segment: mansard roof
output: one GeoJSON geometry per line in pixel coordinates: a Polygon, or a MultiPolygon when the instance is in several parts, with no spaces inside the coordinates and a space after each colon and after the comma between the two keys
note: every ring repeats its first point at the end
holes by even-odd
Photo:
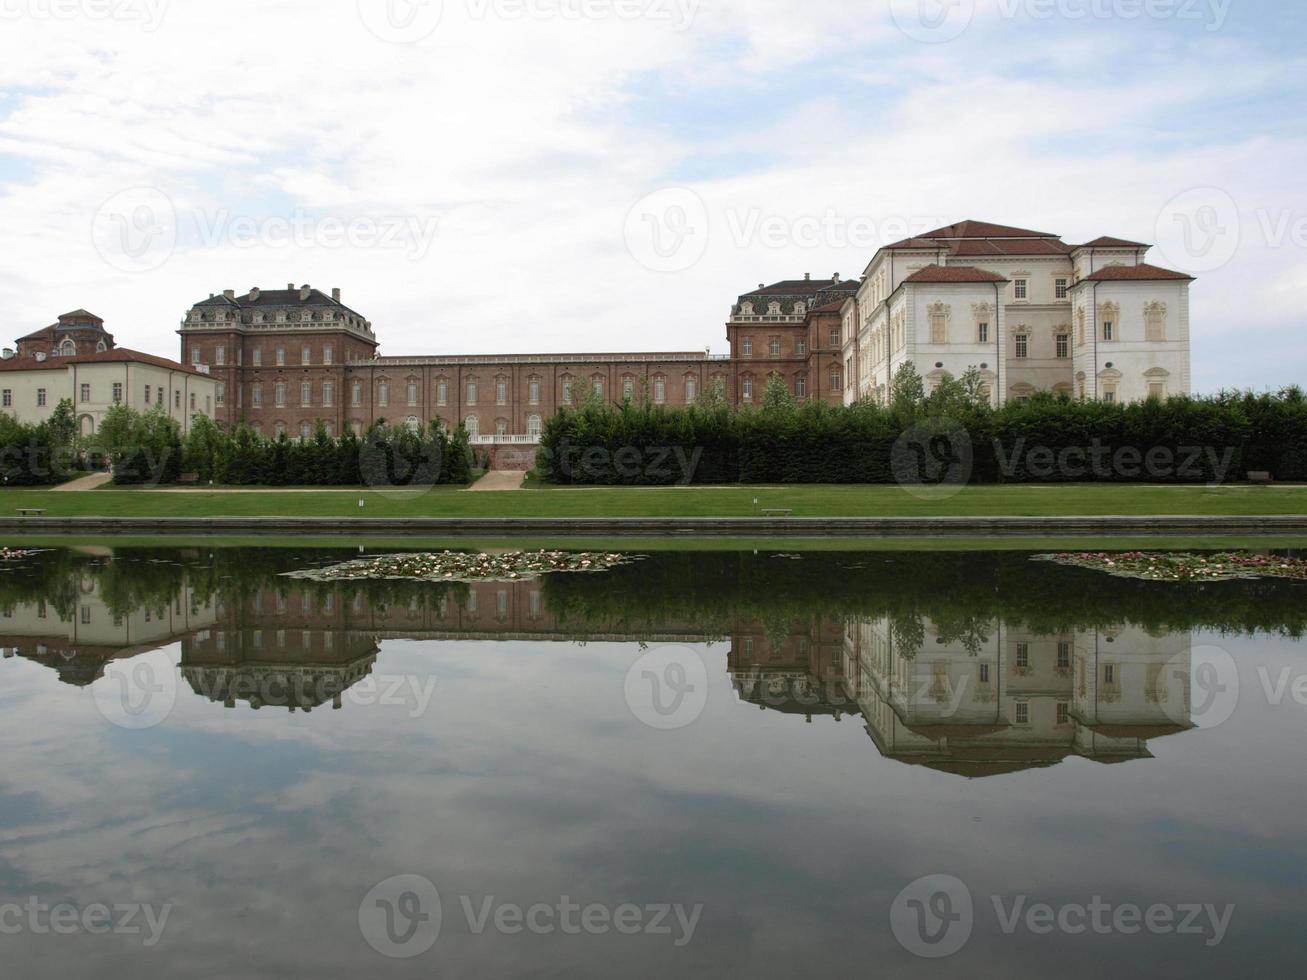
{"type": "Polygon", "coordinates": [[[72,312],[63,314],[59,316],[56,323],[19,338],[20,341],[50,339],[55,332],[84,331],[90,331],[100,333],[105,333],[103,326],[104,320],[84,309],[79,309],[72,312]]]}
{"type": "Polygon", "coordinates": [[[763,284],[757,289],[741,296],[742,300],[751,297],[774,296],[796,296],[813,295],[823,292],[856,292],[860,284],[859,280],[837,279],[833,278],[820,280],[807,278],[799,280],[785,280],[768,286],[763,284]]]}
{"type": "Polygon", "coordinates": [[[288,307],[301,308],[315,308],[325,306],[348,312],[361,319],[365,319],[362,315],[317,288],[310,288],[308,298],[301,298],[302,290],[298,288],[261,290],[257,298],[252,298],[252,292],[231,298],[221,293],[194,304],[194,308],[222,308],[234,310],[243,310],[288,307]]]}
{"type": "Polygon", "coordinates": [[[930,265],[905,278],[904,282],[911,283],[963,284],[970,283],[1004,283],[1009,282],[1005,277],[985,270],[969,266],[950,266],[930,265]]]}
{"type": "Polygon", "coordinates": [[[1194,281],[1194,277],[1184,273],[1162,268],[1144,263],[1131,266],[1114,265],[1103,268],[1085,277],[1082,281],[1110,282],[1115,281],[1194,281]]]}

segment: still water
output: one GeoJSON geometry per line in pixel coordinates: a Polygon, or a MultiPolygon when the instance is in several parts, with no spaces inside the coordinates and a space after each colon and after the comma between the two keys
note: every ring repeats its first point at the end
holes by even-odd
{"type": "Polygon", "coordinates": [[[1307,585],[1281,581],[1169,585],[1123,581],[1010,553],[664,553],[606,572],[509,583],[309,582],[282,574],[357,557],[357,551],[92,547],[51,550],[0,565],[0,964],[12,977],[723,976],[1197,976],[1298,976],[1306,953],[1307,585]]]}

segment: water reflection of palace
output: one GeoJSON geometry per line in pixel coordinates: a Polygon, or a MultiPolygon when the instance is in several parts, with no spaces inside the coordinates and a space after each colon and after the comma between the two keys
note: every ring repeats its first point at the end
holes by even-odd
{"type": "MultiPolygon", "coordinates": [[[[1149,741],[1190,728],[1188,697],[1190,632],[1152,633],[1131,626],[1045,635],[1016,629],[997,619],[949,629],[929,619],[736,618],[729,626],[728,670],[740,701],[807,718],[861,716],[877,749],[889,758],[974,777],[1051,765],[1074,755],[1106,763],[1150,756],[1149,741]]],[[[485,583],[449,588],[382,588],[379,583],[352,583],[338,587],[270,578],[248,591],[206,599],[184,584],[169,601],[115,615],[93,575],[80,581],[73,609],[60,613],[42,598],[0,610],[0,644],[7,656],[20,655],[55,668],[64,682],[84,686],[102,676],[105,664],[179,642],[181,674],[196,694],[218,704],[309,710],[328,704],[340,708],[344,693],[374,672],[384,639],[700,643],[714,637],[693,622],[581,623],[548,609],[540,582],[485,583]]]]}
{"type": "Polygon", "coordinates": [[[102,676],[107,663],[160,649],[184,638],[203,635],[214,623],[213,602],[199,598],[191,588],[182,585],[170,599],[115,613],[103,593],[103,580],[89,574],[78,579],[75,597],[60,604],[46,598],[18,602],[0,609],[0,647],[5,658],[20,656],[56,670],[61,681],[80,687],[90,685],[102,676]]]}
{"type": "Polygon", "coordinates": [[[1151,757],[1149,741],[1193,728],[1189,718],[1190,632],[1151,633],[1130,626],[1047,635],[1012,628],[997,620],[961,632],[942,629],[928,619],[904,625],[886,618],[850,620],[835,643],[829,623],[774,638],[749,630],[733,638],[730,669],[740,697],[763,707],[807,716],[861,714],[870,737],[885,757],[976,778],[1054,764],[1074,755],[1105,763],[1151,757]]]}

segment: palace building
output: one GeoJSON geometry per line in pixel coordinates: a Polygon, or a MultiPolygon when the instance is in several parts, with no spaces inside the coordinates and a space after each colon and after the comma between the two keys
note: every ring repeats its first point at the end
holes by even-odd
{"type": "Polygon", "coordinates": [[[856,295],[843,308],[844,364],[849,381],[845,401],[889,399],[895,374],[906,362],[914,365],[930,390],[947,374],[957,377],[976,366],[995,405],[1042,391],[1095,400],[1128,402],[1190,393],[1189,288],[1193,277],[1146,263],[1149,245],[1106,236],[1081,245],[1066,244],[1058,235],[974,221],[965,221],[881,248],[871,261],[856,295]]]}
{"type": "Polygon", "coordinates": [[[737,297],[727,323],[728,355],[693,352],[382,356],[371,321],[342,302],[340,289],[324,292],[307,285],[214,294],[191,307],[180,328],[183,362],[215,379],[215,417],[228,426],[243,422],[268,436],[308,437],[320,420],[331,434],[365,431],[378,422],[417,427],[438,420],[451,429],[462,423],[478,445],[530,447],[537,442],[545,418],[594,394],[613,403],[646,398],[658,405],[685,406],[715,388],[737,407],[760,403],[769,379],[779,376],[798,399],[838,404],[890,398],[896,371],[912,362],[929,388],[976,367],[995,405],[1043,391],[1108,401],[1132,401],[1190,392],[1189,289],[1192,278],[1145,262],[1150,246],[1111,237],[1071,246],[1052,234],[969,220],[880,249],[861,279],[796,279],[765,285],[737,297]]]}

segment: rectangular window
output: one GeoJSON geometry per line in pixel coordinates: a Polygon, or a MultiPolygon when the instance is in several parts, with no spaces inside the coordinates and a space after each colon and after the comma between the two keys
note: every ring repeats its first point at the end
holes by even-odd
{"type": "Polygon", "coordinates": [[[1028,725],[1030,722],[1030,706],[1028,702],[1018,702],[1016,705],[1016,724],[1021,725],[1028,725]]]}
{"type": "Polygon", "coordinates": [[[352,386],[352,393],[351,398],[353,407],[361,407],[361,398],[362,388],[361,383],[356,381],[352,386]]]}
{"type": "Polygon", "coordinates": [[[835,392],[842,391],[842,373],[837,369],[833,369],[830,374],[830,391],[835,392]]]}
{"type": "Polygon", "coordinates": [[[805,356],[807,352],[807,341],[801,338],[796,341],[796,354],[800,356],[805,356]]]}
{"type": "Polygon", "coordinates": [[[87,403],[91,401],[91,386],[88,384],[80,384],[80,402],[87,403]]]}
{"type": "Polygon", "coordinates": [[[286,385],[284,382],[277,382],[275,386],[275,406],[279,408],[285,407],[287,398],[286,385]]]}
{"type": "Polygon", "coordinates": [[[1059,300],[1064,300],[1068,298],[1069,292],[1069,280],[1066,278],[1057,278],[1055,281],[1055,297],[1059,300]]]}
{"type": "Polygon", "coordinates": [[[1016,336],[1015,341],[1015,356],[1019,359],[1024,359],[1028,357],[1029,349],[1029,339],[1027,335],[1021,334],[1016,336]]]}
{"type": "Polygon", "coordinates": [[[1070,334],[1058,334],[1056,338],[1056,344],[1057,358],[1062,359],[1066,359],[1070,357],[1070,334]]]}
{"type": "Polygon", "coordinates": [[[781,354],[781,340],[777,337],[772,337],[769,342],[769,349],[771,357],[779,357],[781,354]]]}
{"type": "Polygon", "coordinates": [[[1029,644],[1024,642],[1016,644],[1016,664],[1018,668],[1028,668],[1030,665],[1030,648],[1029,644]]]}
{"type": "Polygon", "coordinates": [[[179,410],[181,409],[181,390],[174,390],[174,407],[179,410]]]}
{"type": "Polygon", "coordinates": [[[496,400],[498,405],[506,405],[508,398],[508,386],[506,381],[501,380],[496,382],[496,400]]]}
{"type": "Polygon", "coordinates": [[[0,400],[5,408],[12,407],[13,403],[13,393],[12,389],[4,389],[0,400]]]}
{"type": "Polygon", "coordinates": [[[990,664],[981,664],[979,667],[979,682],[982,684],[990,684],[990,664]]]}
{"type": "Polygon", "coordinates": [[[1105,387],[1103,394],[1103,401],[1107,404],[1116,404],[1116,392],[1114,388],[1109,387],[1105,387]]]}
{"type": "Polygon", "coordinates": [[[603,381],[599,379],[595,379],[592,383],[592,388],[593,392],[597,397],[602,398],[604,394],[604,388],[603,381]]]}
{"type": "Polygon", "coordinates": [[[634,380],[631,378],[625,378],[623,382],[623,396],[625,400],[633,400],[634,394],[634,380]]]}
{"type": "Polygon", "coordinates": [[[201,350],[199,346],[193,346],[191,349],[191,358],[193,364],[201,364],[201,350]]]}
{"type": "Polygon", "coordinates": [[[753,397],[753,377],[745,377],[742,381],[742,399],[745,401],[752,401],[753,397]]]}
{"type": "Polygon", "coordinates": [[[252,353],[253,359],[253,366],[258,367],[262,366],[262,348],[255,348],[252,353]]]}
{"type": "Polygon", "coordinates": [[[323,407],[331,407],[334,403],[334,384],[331,382],[325,382],[323,385],[323,407]]]}
{"type": "Polygon", "coordinates": [[[409,383],[406,388],[407,400],[408,407],[416,407],[418,404],[418,385],[415,383],[409,383]]]}
{"type": "Polygon", "coordinates": [[[38,407],[45,407],[47,404],[47,389],[43,388],[37,389],[36,398],[36,403],[38,407]]]}
{"type": "Polygon", "coordinates": [[[144,385],[144,405],[148,407],[151,402],[152,386],[148,385],[144,385]]]}
{"type": "Polygon", "coordinates": [[[165,399],[165,391],[161,385],[156,392],[156,405],[162,406],[165,399]]]}
{"type": "Polygon", "coordinates": [[[285,366],[285,349],[279,346],[276,350],[276,366],[285,366]]]}
{"type": "Polygon", "coordinates": [[[686,399],[686,403],[693,403],[697,396],[697,379],[693,378],[688,378],[685,383],[686,399]]]}
{"type": "Polygon", "coordinates": [[[1148,386],[1148,396],[1150,400],[1161,401],[1165,396],[1165,387],[1164,383],[1150,382],[1148,386]]]}
{"type": "Polygon", "coordinates": [[[448,403],[448,382],[442,381],[437,384],[437,404],[445,407],[448,403]]]}
{"type": "Polygon", "coordinates": [[[1104,341],[1110,341],[1114,340],[1114,322],[1110,320],[1104,320],[1103,325],[1102,336],[1104,341]]]}
{"type": "Polygon", "coordinates": [[[1068,669],[1071,665],[1071,643],[1066,641],[1062,641],[1058,643],[1057,665],[1059,669],[1068,669]]]}
{"type": "Polygon", "coordinates": [[[1115,683],[1115,666],[1110,664],[1104,667],[1104,684],[1111,685],[1115,683]]]}
{"type": "Polygon", "coordinates": [[[1057,724],[1060,726],[1069,724],[1070,718],[1070,703],[1062,701],[1057,703],[1057,724]]]}
{"type": "Polygon", "coordinates": [[[378,387],[378,405],[386,408],[389,404],[389,384],[386,382],[381,382],[378,387]]]}
{"type": "Polygon", "coordinates": [[[323,364],[330,367],[334,362],[334,347],[331,345],[325,345],[323,352],[323,364]]]}
{"type": "Polygon", "coordinates": [[[223,383],[218,383],[215,388],[216,400],[217,405],[224,406],[226,401],[226,385],[223,383]]]}
{"type": "Polygon", "coordinates": [[[800,376],[795,379],[795,392],[797,397],[801,399],[807,397],[807,382],[806,377],[800,376]]]}
{"type": "Polygon", "coordinates": [[[310,407],[312,403],[311,399],[312,391],[311,383],[305,382],[301,384],[301,407],[310,407]]]}
{"type": "Polygon", "coordinates": [[[310,346],[302,346],[302,366],[310,366],[312,362],[312,354],[310,346]]]}
{"type": "Polygon", "coordinates": [[[251,394],[251,399],[252,407],[257,408],[261,408],[263,403],[263,387],[261,383],[256,383],[252,385],[251,394]]]}
{"type": "Polygon", "coordinates": [[[841,345],[841,336],[839,328],[831,329],[830,336],[830,346],[833,348],[839,348],[841,345]]]}
{"type": "Polygon", "coordinates": [[[215,362],[217,366],[224,366],[226,363],[226,347],[220,344],[215,351],[215,362]]]}
{"type": "Polygon", "coordinates": [[[1014,280],[1014,295],[1016,300],[1024,300],[1028,299],[1028,280],[1023,278],[1014,280]]]}
{"type": "Polygon", "coordinates": [[[666,399],[666,383],[664,378],[656,378],[654,385],[654,401],[658,404],[663,404],[666,399]]]}
{"type": "Polygon", "coordinates": [[[540,403],[540,382],[536,378],[529,381],[529,390],[528,399],[530,404],[537,405],[540,403]]]}
{"type": "Polygon", "coordinates": [[[190,409],[192,412],[196,410],[197,406],[197,396],[195,393],[191,393],[190,398],[190,409]]]}
{"type": "Polygon", "coordinates": [[[469,381],[466,387],[467,395],[466,400],[466,404],[474,407],[477,403],[477,383],[474,381],[469,381]]]}
{"type": "Polygon", "coordinates": [[[745,337],[742,342],[742,355],[745,357],[753,357],[753,339],[745,337]]]}
{"type": "Polygon", "coordinates": [[[978,324],[978,343],[989,343],[989,326],[988,322],[982,322],[978,324]]]}

